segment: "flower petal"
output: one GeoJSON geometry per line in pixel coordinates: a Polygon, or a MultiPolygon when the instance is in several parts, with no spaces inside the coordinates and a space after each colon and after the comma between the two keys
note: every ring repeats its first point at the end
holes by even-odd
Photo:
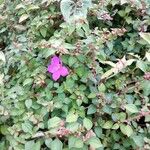
{"type": "Polygon", "coordinates": [[[69,74],[69,72],[67,68],[63,66],[59,69],[60,75],[62,75],[63,77],[69,74]]]}
{"type": "Polygon", "coordinates": [[[60,64],[52,64],[50,65],[49,65],[47,69],[49,71],[47,72],[53,73],[57,71],[58,71],[59,67],[60,69],[60,64]]]}
{"type": "Polygon", "coordinates": [[[52,56],[51,63],[52,64],[60,64],[61,61],[59,57],[55,56],[53,58],[52,56]]]}
{"type": "Polygon", "coordinates": [[[60,77],[60,73],[61,72],[57,71],[53,73],[52,76],[53,80],[57,81],[60,77]]]}

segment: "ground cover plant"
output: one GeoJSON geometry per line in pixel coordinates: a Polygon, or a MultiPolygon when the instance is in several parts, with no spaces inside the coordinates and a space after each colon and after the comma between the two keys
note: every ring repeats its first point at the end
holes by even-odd
{"type": "Polygon", "coordinates": [[[127,150],[150,150],[150,0],[46,0],[0,0],[0,101],[0,150],[70,150],[110,150],[114,149],[127,150]]]}

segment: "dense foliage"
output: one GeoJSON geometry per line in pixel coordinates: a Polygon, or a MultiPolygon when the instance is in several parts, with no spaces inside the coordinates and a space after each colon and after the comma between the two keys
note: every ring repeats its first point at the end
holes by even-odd
{"type": "Polygon", "coordinates": [[[139,149],[150,149],[150,46],[150,0],[49,0],[0,0],[0,106],[0,150],[70,150],[68,149],[77,150],[107,150],[118,149],[122,150],[139,149]],[[54,82],[52,75],[46,70],[53,56],[58,56],[69,72],[54,82]]]}

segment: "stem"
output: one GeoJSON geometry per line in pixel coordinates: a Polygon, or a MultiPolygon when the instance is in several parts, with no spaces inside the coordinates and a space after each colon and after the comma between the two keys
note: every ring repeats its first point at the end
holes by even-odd
{"type": "Polygon", "coordinates": [[[140,112],[140,114],[134,117],[129,118],[124,121],[124,122],[128,122],[126,123],[133,121],[134,120],[138,120],[142,117],[144,117],[150,115],[150,111],[146,112],[140,112]]]}

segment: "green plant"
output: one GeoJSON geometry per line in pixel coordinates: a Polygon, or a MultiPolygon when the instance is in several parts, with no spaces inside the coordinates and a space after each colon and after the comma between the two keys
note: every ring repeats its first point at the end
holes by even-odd
{"type": "Polygon", "coordinates": [[[38,0],[32,1],[28,0],[20,1],[0,0],[0,31],[1,35],[0,40],[0,132],[1,136],[0,145],[0,149],[5,150],[11,149],[20,150],[44,150],[48,149],[55,150],[64,150],[75,149],[82,150],[95,149],[99,150],[106,149],[119,149],[123,150],[130,149],[150,149],[150,131],[149,127],[150,117],[150,20],[150,1],[112,0],[99,1],[99,0],[90,1],[84,0],[38,0]],[[47,72],[47,68],[53,56],[59,56],[64,64],[68,69],[70,73],[65,77],[61,77],[58,81],[53,81],[51,74],[47,72]]]}

